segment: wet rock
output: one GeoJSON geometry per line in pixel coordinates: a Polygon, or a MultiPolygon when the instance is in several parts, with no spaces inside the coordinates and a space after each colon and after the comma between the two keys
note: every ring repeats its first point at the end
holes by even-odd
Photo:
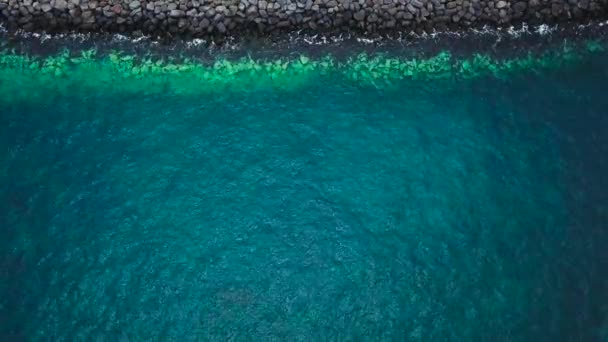
{"type": "Polygon", "coordinates": [[[364,20],[366,15],[364,10],[360,10],[353,15],[353,16],[356,21],[362,21],[364,20]]]}
{"type": "Polygon", "coordinates": [[[221,33],[225,33],[226,31],[226,27],[224,23],[223,22],[219,22],[216,27],[219,32],[221,33]]]}
{"type": "Polygon", "coordinates": [[[577,6],[582,9],[583,9],[587,10],[589,7],[589,1],[587,0],[580,0],[577,6]]]}
{"type": "Polygon", "coordinates": [[[563,6],[559,4],[555,3],[554,2],[551,6],[551,12],[554,17],[558,17],[561,13],[563,9],[563,6]]]}

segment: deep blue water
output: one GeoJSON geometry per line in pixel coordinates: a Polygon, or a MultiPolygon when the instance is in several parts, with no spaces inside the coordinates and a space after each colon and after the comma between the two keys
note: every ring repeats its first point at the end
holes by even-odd
{"type": "Polygon", "coordinates": [[[21,103],[0,106],[1,173],[0,240],[0,336],[7,340],[228,340],[601,341],[608,337],[608,98],[608,62],[603,56],[577,68],[515,76],[506,80],[484,78],[471,81],[407,81],[396,89],[377,90],[325,79],[293,93],[273,91],[219,95],[112,98],[102,94],[49,95],[49,104],[21,103]]]}

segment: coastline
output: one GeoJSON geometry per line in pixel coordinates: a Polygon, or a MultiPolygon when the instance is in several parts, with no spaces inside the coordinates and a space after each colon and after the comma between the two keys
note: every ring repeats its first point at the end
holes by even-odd
{"type": "Polygon", "coordinates": [[[538,24],[569,23],[582,23],[608,17],[608,0],[529,0],[525,1],[483,0],[285,0],[276,1],[256,0],[160,0],[156,1],[120,0],[0,0],[0,23],[10,31],[23,30],[30,32],[102,32],[126,34],[132,36],[203,38],[221,39],[225,37],[264,36],[287,32],[324,33],[354,32],[358,34],[426,32],[445,31],[459,32],[474,27],[506,27],[523,23],[538,24]]]}

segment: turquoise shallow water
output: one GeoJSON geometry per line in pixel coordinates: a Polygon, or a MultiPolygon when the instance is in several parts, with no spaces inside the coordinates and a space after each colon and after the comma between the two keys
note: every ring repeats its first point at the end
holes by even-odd
{"type": "Polygon", "coordinates": [[[353,82],[323,78],[293,92],[269,91],[195,96],[121,96],[73,91],[71,96],[50,93],[44,103],[12,102],[0,106],[1,173],[2,203],[0,210],[1,282],[0,331],[5,340],[148,340],[308,340],[517,341],[531,340],[598,341],[607,339],[608,191],[608,65],[605,53],[582,65],[540,73],[525,73],[505,79],[486,77],[473,80],[404,81],[389,89],[360,88],[353,82]]]}

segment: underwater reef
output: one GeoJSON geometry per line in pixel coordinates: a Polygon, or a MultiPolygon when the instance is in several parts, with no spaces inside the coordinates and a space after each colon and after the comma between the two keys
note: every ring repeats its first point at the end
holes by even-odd
{"type": "Polygon", "coordinates": [[[193,96],[206,93],[235,92],[250,92],[268,89],[286,91],[295,91],[323,78],[341,78],[358,87],[372,87],[387,90],[406,81],[431,80],[473,79],[483,77],[505,78],[509,75],[561,68],[586,63],[586,59],[606,51],[608,46],[604,40],[588,40],[573,42],[565,42],[557,47],[505,57],[497,57],[490,54],[474,53],[467,56],[455,56],[447,50],[431,56],[409,57],[400,57],[385,53],[361,53],[345,58],[337,58],[330,54],[312,57],[303,54],[285,57],[263,58],[242,57],[234,59],[224,58],[208,61],[189,57],[145,56],[135,55],[115,50],[101,53],[94,50],[66,49],[59,53],[50,55],[36,55],[5,48],[0,55],[0,93],[12,95],[0,97],[1,102],[24,101],[46,101],[48,92],[69,97],[73,88],[88,89],[93,93],[100,91],[124,95],[133,94],[177,94],[183,96],[193,96]]]}

